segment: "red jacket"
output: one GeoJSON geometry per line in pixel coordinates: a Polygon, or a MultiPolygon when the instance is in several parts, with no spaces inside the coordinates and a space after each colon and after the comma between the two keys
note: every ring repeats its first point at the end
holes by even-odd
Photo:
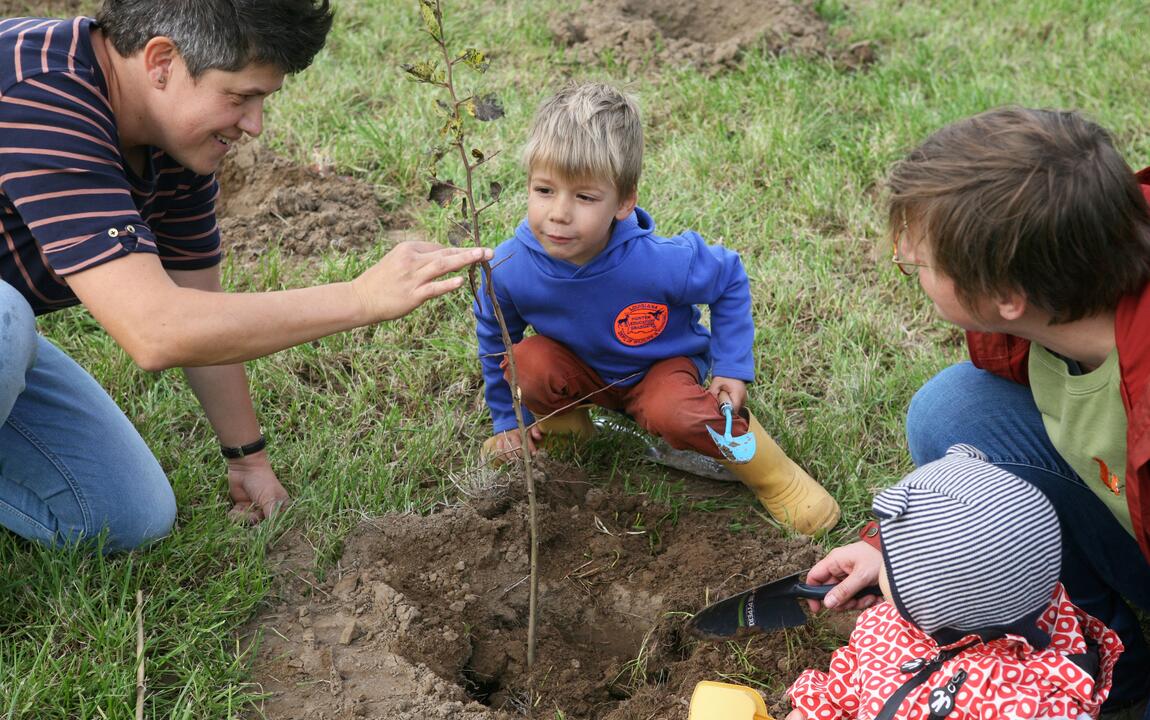
{"type": "MultiPolygon", "coordinates": [[[[1126,492],[1134,533],[1144,556],[1150,561],[1150,283],[1140,293],[1124,297],[1116,308],[1115,331],[1120,367],[1122,400],[1127,413],[1127,449],[1126,492]]],[[[999,333],[966,332],[971,360],[975,366],[1016,382],[1028,385],[1028,363],[1029,341],[1018,337],[999,333]]],[[[1150,202],[1150,167],[1137,174],[1144,195],[1150,202]]]]}
{"type": "MultiPolygon", "coordinates": [[[[986,642],[977,642],[947,660],[902,700],[894,717],[904,720],[927,720],[931,713],[929,702],[933,690],[944,685],[960,671],[966,672],[946,720],[1017,720],[1039,718],[1075,719],[1084,714],[1096,718],[1110,690],[1113,667],[1123,647],[1115,632],[1072,605],[1060,584],[1037,624],[1052,637],[1048,647],[1038,651],[1020,636],[1011,634],[986,642]],[[1072,657],[1087,653],[1092,645],[1098,649],[1096,672],[1087,671],[1072,657]]],[[[901,617],[892,603],[882,602],[860,615],[847,646],[833,652],[828,671],[805,670],[787,691],[794,707],[803,711],[808,720],[871,720],[879,714],[888,698],[915,673],[902,666],[915,660],[933,658],[943,649],[963,646],[978,638],[973,634],[942,648],[930,637],[901,617]]]]}

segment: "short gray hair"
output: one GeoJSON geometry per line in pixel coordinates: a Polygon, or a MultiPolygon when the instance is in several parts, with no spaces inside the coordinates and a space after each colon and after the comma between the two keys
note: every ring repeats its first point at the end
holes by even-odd
{"type": "Polygon", "coordinates": [[[643,145],[642,124],[638,108],[633,99],[613,86],[592,82],[570,84],[540,104],[535,116],[523,154],[523,162],[529,173],[535,168],[546,168],[572,178],[610,179],[622,198],[636,192],[642,167],[643,145]]]}
{"type": "Polygon", "coordinates": [[[193,79],[210,69],[237,71],[253,63],[273,65],[288,74],[306,69],[323,46],[332,23],[333,13],[327,0],[322,0],[317,4],[310,0],[104,0],[96,19],[118,53],[126,57],[136,54],[154,37],[164,36],[173,40],[193,79]]]}

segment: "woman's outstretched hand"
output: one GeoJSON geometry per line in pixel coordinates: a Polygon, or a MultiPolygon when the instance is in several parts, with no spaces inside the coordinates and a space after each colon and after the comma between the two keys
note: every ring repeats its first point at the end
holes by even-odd
{"type": "Polygon", "coordinates": [[[352,286],[360,300],[368,323],[394,319],[405,315],[429,299],[440,296],[460,287],[466,279],[462,276],[443,278],[443,276],[491,258],[493,252],[488,248],[454,248],[423,241],[407,241],[397,245],[378,262],[353,281],[352,286]]]}

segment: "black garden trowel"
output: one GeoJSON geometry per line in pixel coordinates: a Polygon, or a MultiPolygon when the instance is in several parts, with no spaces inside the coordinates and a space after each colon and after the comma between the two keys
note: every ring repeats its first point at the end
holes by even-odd
{"type": "MultiPolygon", "coordinates": [[[[800,626],[806,623],[807,616],[798,600],[805,599],[822,600],[835,585],[811,585],[801,582],[807,572],[801,571],[790,576],[761,585],[711,604],[695,615],[688,624],[688,630],[698,637],[705,639],[725,639],[747,631],[769,631],[783,628],[800,626]]],[[[860,595],[881,595],[881,591],[876,585],[862,589],[860,595]]]]}

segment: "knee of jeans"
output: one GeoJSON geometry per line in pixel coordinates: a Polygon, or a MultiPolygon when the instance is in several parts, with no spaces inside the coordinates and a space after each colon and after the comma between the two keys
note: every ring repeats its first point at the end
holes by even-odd
{"type": "Polygon", "coordinates": [[[138,493],[134,502],[120,509],[116,517],[107,518],[104,552],[116,552],[142,548],[169,535],[174,525],[176,514],[175,496],[166,478],[161,476],[162,482],[152,484],[148,491],[138,493]]]}
{"type": "Polygon", "coordinates": [[[913,396],[908,407],[906,423],[906,435],[910,453],[916,464],[921,465],[943,456],[951,443],[952,430],[970,421],[972,409],[963,401],[970,397],[962,392],[955,392],[956,388],[965,384],[965,376],[971,371],[978,372],[968,363],[963,363],[945,369],[929,380],[913,396]]]}
{"type": "Polygon", "coordinates": [[[0,391],[6,386],[9,377],[19,378],[21,388],[23,376],[35,361],[38,340],[36,330],[35,315],[30,305],[15,289],[0,281],[0,347],[4,348],[3,357],[0,357],[0,391]]]}

